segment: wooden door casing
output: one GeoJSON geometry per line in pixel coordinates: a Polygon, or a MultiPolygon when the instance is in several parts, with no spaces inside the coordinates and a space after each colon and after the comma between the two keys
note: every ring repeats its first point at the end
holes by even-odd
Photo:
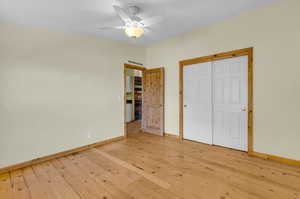
{"type": "Polygon", "coordinates": [[[150,133],[163,136],[164,134],[164,68],[157,68],[153,69],[145,70],[144,74],[143,85],[143,111],[142,124],[142,128],[144,132],[150,133]]]}

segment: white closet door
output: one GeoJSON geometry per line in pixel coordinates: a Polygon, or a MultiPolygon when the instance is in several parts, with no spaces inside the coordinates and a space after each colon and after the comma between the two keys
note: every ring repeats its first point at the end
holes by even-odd
{"type": "Polygon", "coordinates": [[[213,144],[240,150],[247,151],[247,113],[248,109],[247,106],[248,102],[247,96],[248,90],[247,82],[248,74],[247,76],[248,56],[243,56],[241,57],[233,58],[216,61],[213,62],[213,144]]]}
{"type": "Polygon", "coordinates": [[[186,139],[212,144],[212,92],[212,86],[211,88],[212,81],[211,77],[212,77],[212,62],[205,62],[207,63],[202,63],[184,67],[183,72],[183,76],[184,80],[183,85],[183,97],[184,95],[183,102],[184,106],[183,117],[184,138],[186,139]]]}

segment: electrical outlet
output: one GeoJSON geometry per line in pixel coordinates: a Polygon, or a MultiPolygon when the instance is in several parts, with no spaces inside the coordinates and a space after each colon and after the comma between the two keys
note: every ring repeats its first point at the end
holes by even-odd
{"type": "Polygon", "coordinates": [[[88,137],[90,140],[91,136],[91,133],[89,131],[88,133],[88,137]]]}

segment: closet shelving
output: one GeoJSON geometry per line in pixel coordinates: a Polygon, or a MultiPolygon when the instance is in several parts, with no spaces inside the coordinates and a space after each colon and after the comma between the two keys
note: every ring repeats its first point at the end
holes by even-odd
{"type": "Polygon", "coordinates": [[[134,79],[134,99],[135,115],[135,120],[141,120],[142,118],[142,78],[137,76],[134,79]]]}

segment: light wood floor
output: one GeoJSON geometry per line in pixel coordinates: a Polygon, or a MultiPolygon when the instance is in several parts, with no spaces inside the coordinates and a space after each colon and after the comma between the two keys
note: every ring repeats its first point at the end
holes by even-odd
{"type": "Polygon", "coordinates": [[[141,120],[137,120],[127,123],[127,132],[132,135],[137,134],[135,133],[140,133],[141,127],[141,120]]]}
{"type": "Polygon", "coordinates": [[[75,154],[12,172],[0,175],[0,199],[45,199],[124,199],[175,199],[179,198],[196,199],[300,199],[300,168],[286,165],[279,163],[250,157],[245,153],[217,147],[213,147],[189,141],[181,141],[171,137],[160,137],[142,133],[129,134],[128,139],[115,143],[75,154]]]}

